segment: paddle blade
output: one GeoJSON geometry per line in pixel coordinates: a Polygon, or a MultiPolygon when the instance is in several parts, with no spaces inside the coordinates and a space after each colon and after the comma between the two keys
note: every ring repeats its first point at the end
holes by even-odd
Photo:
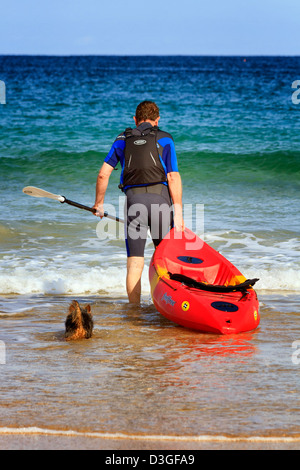
{"type": "Polygon", "coordinates": [[[60,202],[64,202],[65,201],[65,197],[63,196],[54,194],[39,188],[37,188],[33,186],[26,186],[28,187],[24,187],[22,191],[26,194],[35,197],[44,197],[60,201],[60,202]]]}

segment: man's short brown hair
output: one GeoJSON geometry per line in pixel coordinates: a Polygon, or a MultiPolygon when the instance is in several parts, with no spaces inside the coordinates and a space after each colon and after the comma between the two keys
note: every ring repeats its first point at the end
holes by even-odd
{"type": "Polygon", "coordinates": [[[136,116],[135,114],[138,123],[148,120],[155,121],[159,116],[159,109],[157,105],[154,102],[150,101],[143,101],[137,106],[136,111],[136,116]]]}

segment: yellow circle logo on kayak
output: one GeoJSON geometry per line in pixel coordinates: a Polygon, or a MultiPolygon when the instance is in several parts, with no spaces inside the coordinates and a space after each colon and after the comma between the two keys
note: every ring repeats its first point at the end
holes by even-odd
{"type": "Polygon", "coordinates": [[[184,301],[181,305],[183,311],[187,311],[189,309],[190,305],[188,301],[184,301]]]}
{"type": "Polygon", "coordinates": [[[258,315],[256,309],[254,312],[254,318],[256,322],[257,320],[258,315]]]}

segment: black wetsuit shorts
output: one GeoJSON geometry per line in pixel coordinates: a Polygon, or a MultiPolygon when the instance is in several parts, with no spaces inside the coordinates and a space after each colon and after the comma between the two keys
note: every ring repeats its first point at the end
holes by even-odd
{"type": "Polygon", "coordinates": [[[170,197],[168,187],[162,183],[151,186],[128,188],[126,192],[125,217],[125,238],[128,257],[134,256],[143,257],[147,238],[148,227],[154,244],[156,248],[160,242],[167,234],[170,230],[173,224],[172,202],[170,197]]]}

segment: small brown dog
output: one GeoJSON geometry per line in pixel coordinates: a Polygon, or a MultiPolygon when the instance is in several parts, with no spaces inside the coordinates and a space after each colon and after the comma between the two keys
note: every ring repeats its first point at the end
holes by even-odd
{"type": "Polygon", "coordinates": [[[65,338],[67,341],[71,340],[75,340],[85,338],[87,339],[91,337],[93,329],[94,324],[90,305],[86,305],[83,309],[76,300],[73,300],[69,308],[69,313],[66,319],[65,324],[65,338]]]}

